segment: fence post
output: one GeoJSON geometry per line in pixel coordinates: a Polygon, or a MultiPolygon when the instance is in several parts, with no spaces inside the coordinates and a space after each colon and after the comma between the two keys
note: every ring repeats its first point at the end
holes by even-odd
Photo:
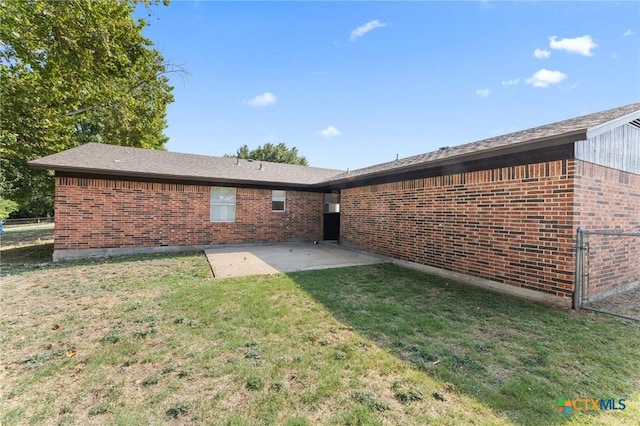
{"type": "Polygon", "coordinates": [[[575,271],[574,292],[573,299],[573,309],[578,310],[581,308],[582,302],[583,282],[584,276],[584,258],[583,235],[583,230],[579,226],[576,232],[575,244],[576,248],[575,271]]]}

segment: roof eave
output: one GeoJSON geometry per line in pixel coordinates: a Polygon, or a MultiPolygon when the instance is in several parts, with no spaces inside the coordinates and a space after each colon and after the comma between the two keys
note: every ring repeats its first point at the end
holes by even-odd
{"type": "Polygon", "coordinates": [[[600,124],[595,126],[590,127],[586,132],[586,137],[591,138],[597,136],[610,130],[614,128],[640,118],[640,110],[639,110],[600,124]]]}
{"type": "Polygon", "coordinates": [[[367,180],[374,177],[379,177],[388,176],[405,173],[464,162],[481,160],[500,155],[514,154],[534,149],[546,148],[576,142],[582,140],[586,140],[587,134],[587,129],[580,129],[580,130],[564,133],[564,134],[530,140],[515,144],[492,148],[474,152],[461,154],[412,165],[375,172],[367,173],[357,176],[326,180],[315,184],[316,186],[337,185],[356,182],[362,180],[367,180]]]}
{"type": "Polygon", "coordinates": [[[196,182],[204,184],[246,185],[247,186],[265,186],[283,188],[288,188],[311,189],[314,185],[310,183],[287,182],[270,180],[240,179],[235,179],[212,177],[148,173],[125,171],[119,171],[100,169],[89,169],[80,167],[62,166],[48,164],[28,162],[29,166],[34,169],[53,170],[57,172],[85,175],[96,175],[121,179],[129,177],[138,179],[143,178],[174,181],[181,182],[196,182]]]}

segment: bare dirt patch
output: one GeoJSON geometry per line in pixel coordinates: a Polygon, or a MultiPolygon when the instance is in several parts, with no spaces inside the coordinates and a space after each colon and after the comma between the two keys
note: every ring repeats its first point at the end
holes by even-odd
{"type": "Polygon", "coordinates": [[[609,297],[601,301],[589,303],[589,307],[607,312],[623,315],[634,318],[640,321],[640,286],[639,286],[632,290],[609,297]]]}

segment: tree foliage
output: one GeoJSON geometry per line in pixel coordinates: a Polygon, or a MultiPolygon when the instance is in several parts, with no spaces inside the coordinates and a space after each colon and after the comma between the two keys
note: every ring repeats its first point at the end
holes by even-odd
{"type": "Polygon", "coordinates": [[[262,146],[258,146],[256,149],[250,150],[247,145],[241,146],[236,152],[236,154],[227,154],[226,157],[236,157],[242,159],[248,159],[272,162],[294,164],[307,166],[308,164],[307,159],[303,156],[299,155],[297,147],[288,148],[283,142],[276,145],[271,143],[267,143],[262,146]]]}
{"type": "Polygon", "coordinates": [[[17,203],[11,200],[7,200],[0,198],[0,220],[4,220],[5,219],[12,213],[18,209],[18,207],[17,203]]]}
{"type": "Polygon", "coordinates": [[[148,7],[158,1],[120,0],[80,0],[58,1],[36,0],[4,0],[0,12],[0,151],[2,172],[6,180],[0,189],[0,197],[17,201],[23,211],[33,214],[43,214],[52,210],[53,187],[51,174],[29,169],[26,164],[29,160],[61,151],[89,142],[96,142],[148,148],[163,149],[167,139],[163,134],[166,123],[166,107],[173,99],[167,73],[171,71],[158,51],[153,49],[152,42],[142,35],[147,20],[132,18],[133,9],[142,2],[148,7]]]}

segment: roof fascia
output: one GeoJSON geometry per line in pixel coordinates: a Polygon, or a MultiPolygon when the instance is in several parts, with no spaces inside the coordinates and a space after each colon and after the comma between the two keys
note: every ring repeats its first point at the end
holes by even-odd
{"type": "Polygon", "coordinates": [[[486,159],[500,155],[513,154],[530,150],[551,147],[579,141],[586,139],[586,129],[576,131],[570,132],[560,135],[532,140],[515,144],[464,154],[448,157],[423,163],[376,172],[369,173],[352,177],[347,176],[339,179],[330,179],[314,184],[314,186],[330,186],[351,183],[376,177],[399,174],[425,169],[450,165],[459,163],[486,159]]]}
{"type": "Polygon", "coordinates": [[[570,159],[574,158],[574,146],[571,142],[567,144],[550,147],[531,150],[521,153],[499,155],[480,160],[462,161],[448,165],[419,169],[414,171],[393,175],[392,174],[366,178],[337,185],[330,187],[330,190],[382,184],[401,181],[410,181],[416,179],[430,178],[455,174],[483,171],[492,171],[532,163],[541,163],[552,161],[570,159]]]}
{"type": "MultiPolygon", "coordinates": [[[[132,179],[139,181],[145,181],[175,183],[191,184],[198,185],[214,185],[239,186],[281,189],[294,189],[313,192],[319,191],[310,184],[289,183],[285,182],[230,179],[207,178],[175,175],[164,175],[140,173],[126,172],[116,174],[113,170],[108,171],[96,169],[89,170],[85,169],[69,167],[55,167],[56,176],[63,176],[95,178],[121,180],[132,179]]],[[[42,166],[41,168],[48,169],[52,169],[51,166],[42,166]]]]}

